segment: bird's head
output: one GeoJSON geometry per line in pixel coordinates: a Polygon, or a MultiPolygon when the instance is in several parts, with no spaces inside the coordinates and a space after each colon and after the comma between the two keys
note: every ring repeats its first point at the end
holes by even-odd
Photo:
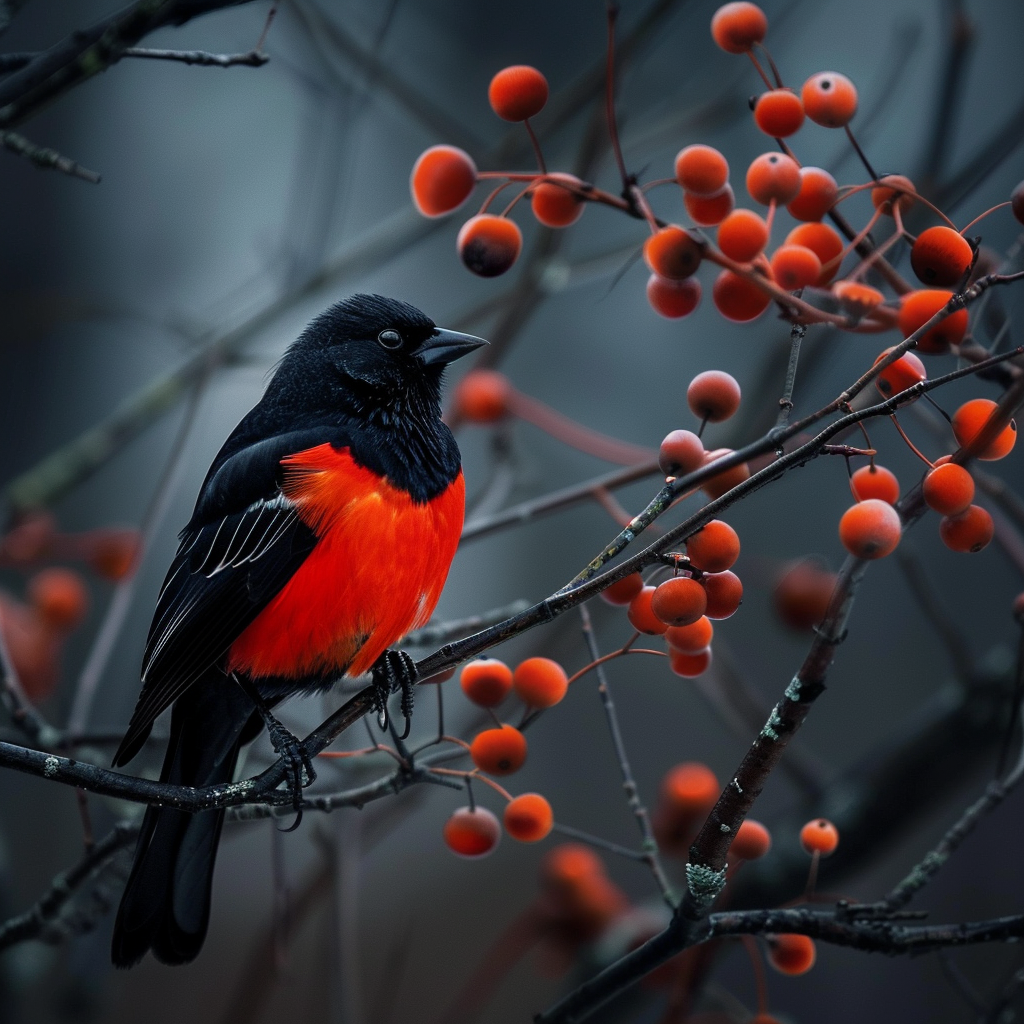
{"type": "Polygon", "coordinates": [[[432,320],[412,305],[379,295],[357,294],[331,307],[311,322],[287,355],[281,367],[287,377],[301,375],[305,387],[330,392],[333,405],[354,406],[362,412],[396,410],[406,406],[422,407],[425,402],[435,406],[439,401],[441,380],[445,365],[487,343],[481,339],[436,327],[432,320]],[[321,380],[309,379],[313,374],[321,375],[321,380]]]}

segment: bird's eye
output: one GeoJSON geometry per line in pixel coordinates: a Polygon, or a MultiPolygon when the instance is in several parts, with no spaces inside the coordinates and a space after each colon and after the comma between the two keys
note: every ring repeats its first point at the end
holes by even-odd
{"type": "Polygon", "coordinates": [[[397,330],[389,329],[381,332],[378,336],[378,341],[385,349],[394,350],[400,348],[403,343],[403,339],[401,335],[397,330]]]}

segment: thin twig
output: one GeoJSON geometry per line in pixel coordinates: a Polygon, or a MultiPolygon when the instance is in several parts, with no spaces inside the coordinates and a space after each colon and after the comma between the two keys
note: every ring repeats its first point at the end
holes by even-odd
{"type": "Polygon", "coordinates": [[[0,143],[10,151],[29,160],[39,169],[52,169],[96,185],[101,182],[101,175],[81,165],[51,148],[38,146],[20,134],[13,131],[1,131],[0,136],[0,143]]]}

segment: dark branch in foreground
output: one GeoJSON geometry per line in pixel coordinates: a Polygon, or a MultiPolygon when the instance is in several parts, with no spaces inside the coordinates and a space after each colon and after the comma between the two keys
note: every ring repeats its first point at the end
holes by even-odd
{"type": "Polygon", "coordinates": [[[82,166],[71,159],[50,148],[40,147],[16,132],[5,131],[0,133],[0,140],[5,148],[29,160],[39,169],[52,169],[97,185],[101,180],[100,174],[82,166]]]}
{"type": "Polygon", "coordinates": [[[129,57],[171,61],[198,66],[212,66],[224,68],[237,66],[260,67],[267,63],[270,59],[268,55],[256,50],[233,54],[221,54],[204,51],[187,51],[130,47],[123,52],[123,57],[129,57]]]}

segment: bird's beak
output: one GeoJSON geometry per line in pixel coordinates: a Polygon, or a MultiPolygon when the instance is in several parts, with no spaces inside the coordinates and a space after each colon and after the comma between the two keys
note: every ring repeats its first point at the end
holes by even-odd
{"type": "Polygon", "coordinates": [[[475,336],[438,328],[413,354],[418,357],[426,364],[445,365],[489,343],[475,336]]]}

